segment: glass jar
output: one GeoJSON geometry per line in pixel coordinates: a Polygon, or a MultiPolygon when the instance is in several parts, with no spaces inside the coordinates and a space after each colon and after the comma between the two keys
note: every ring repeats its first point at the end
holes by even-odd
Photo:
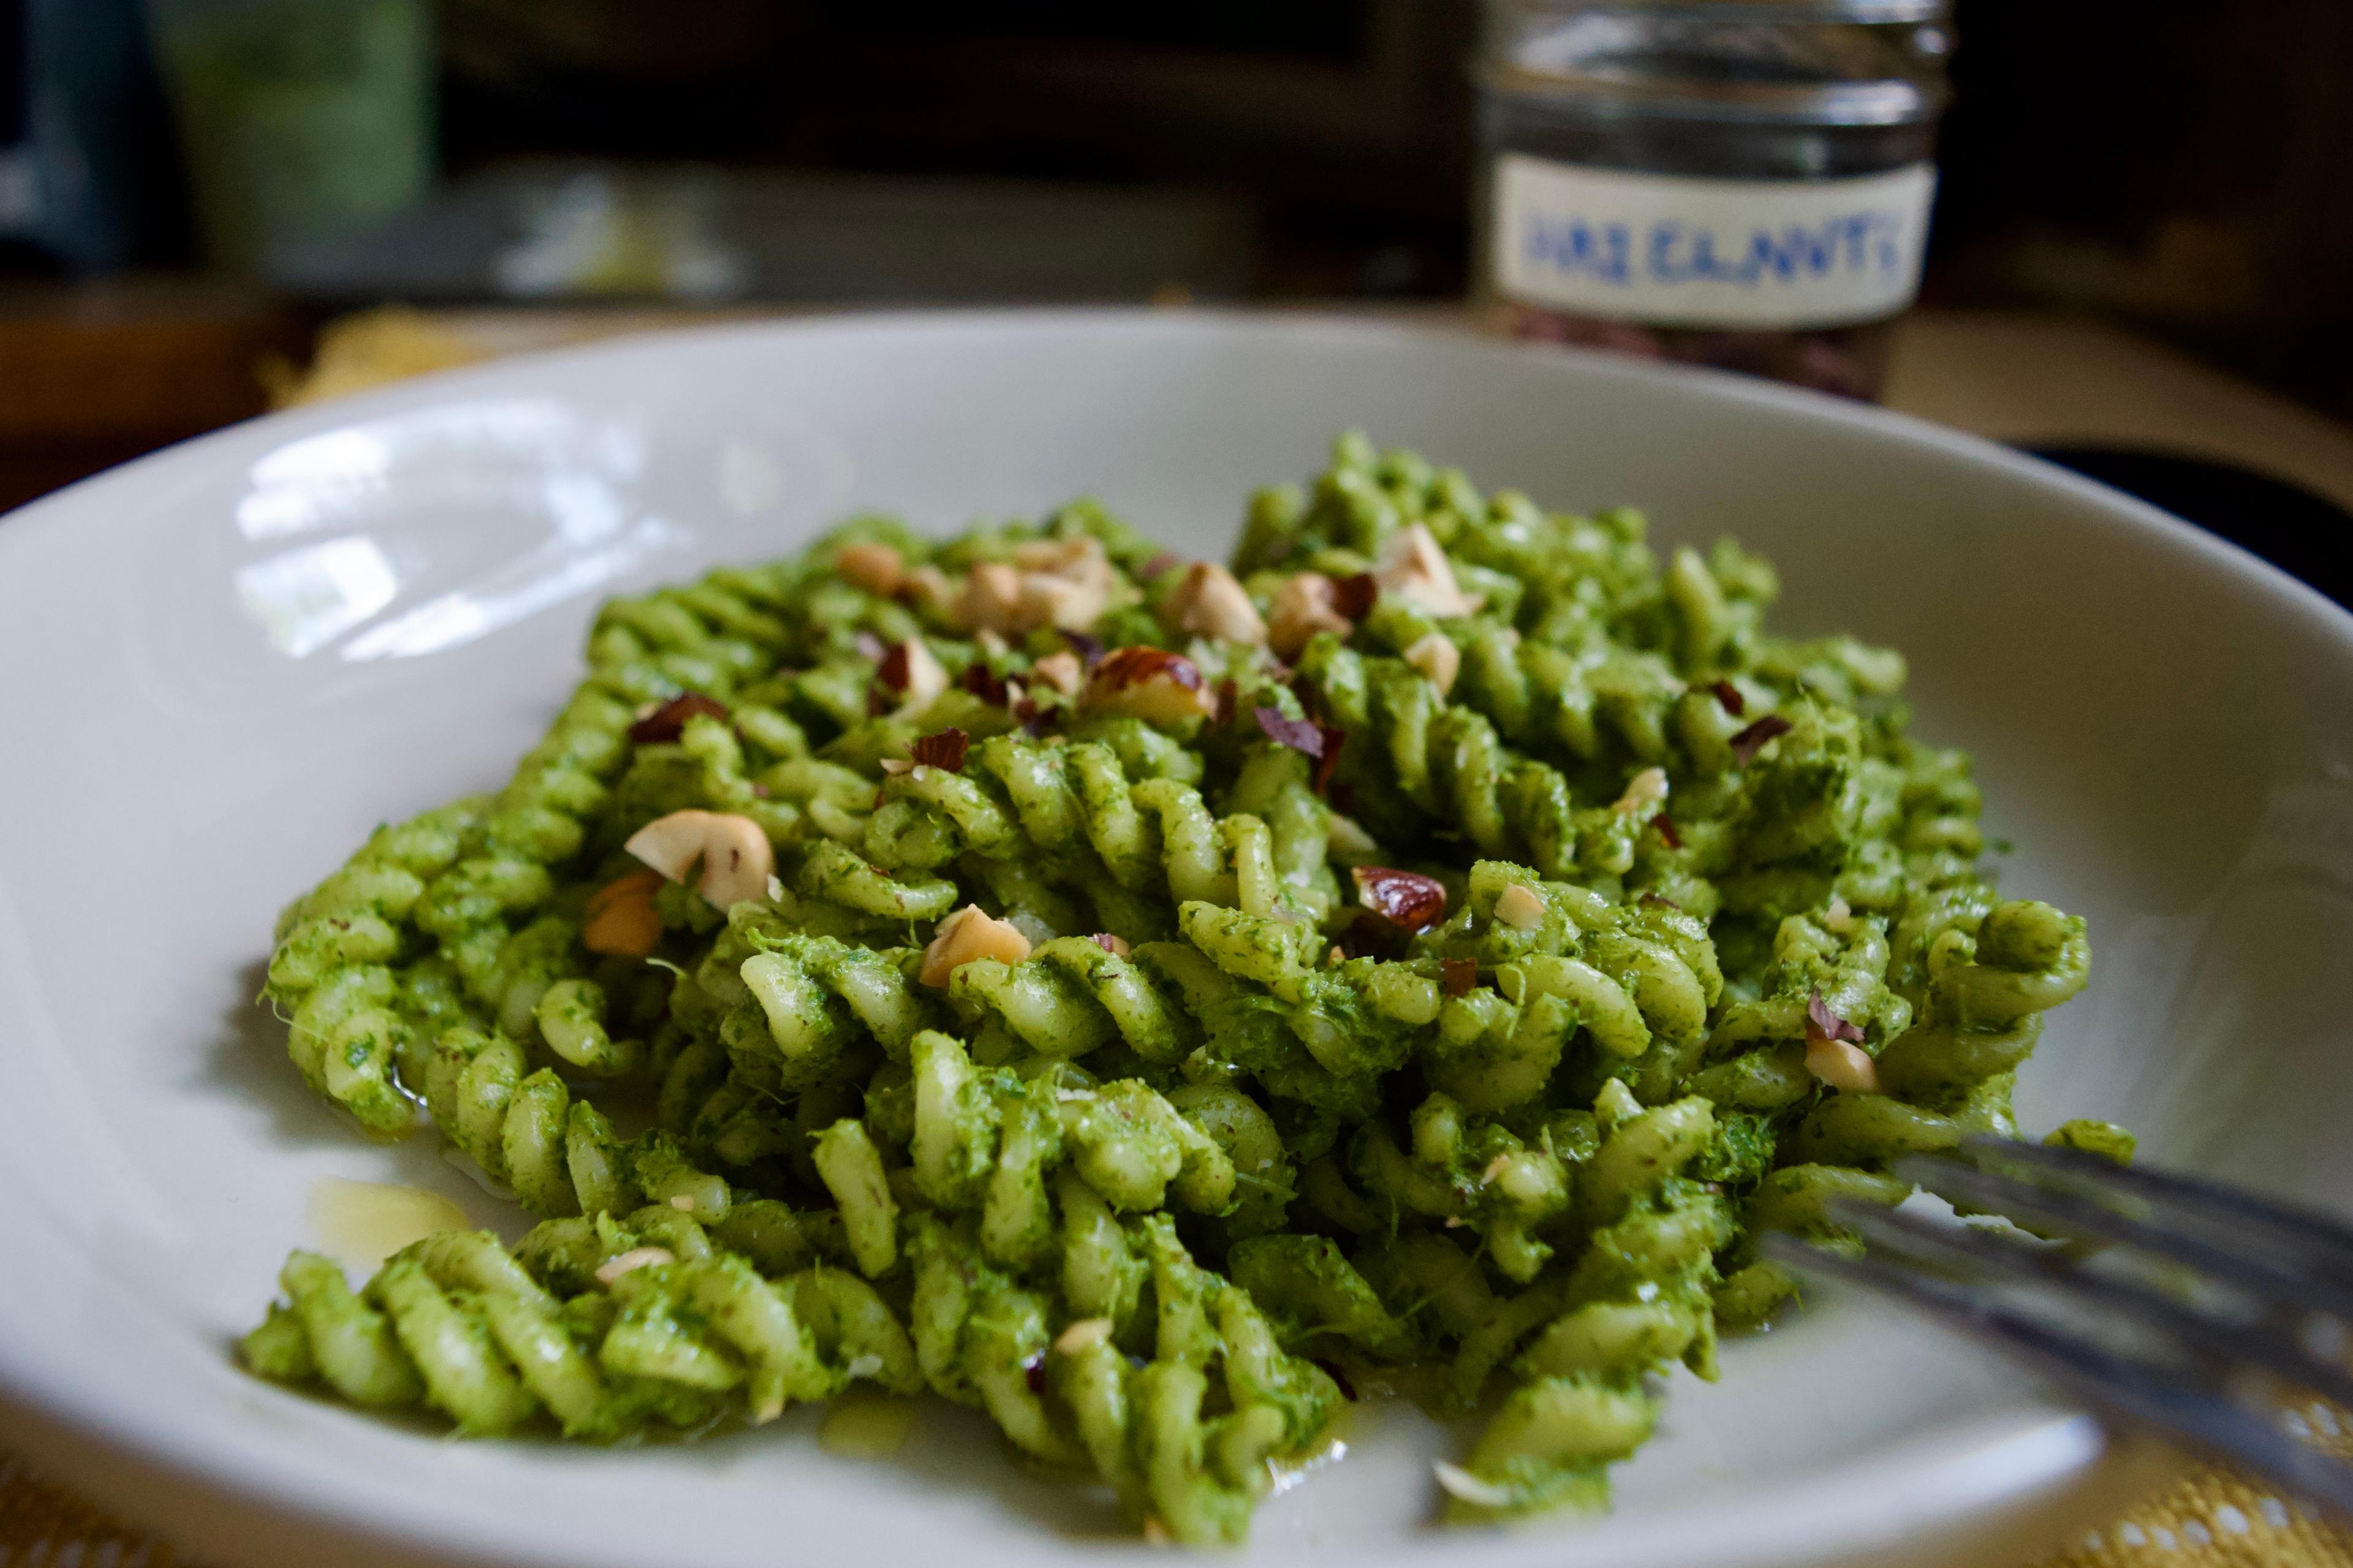
{"type": "Polygon", "coordinates": [[[1946,101],[1949,0],[1489,0],[1479,73],[1482,155],[1474,290],[1483,315],[1505,332],[1755,373],[1859,398],[1877,395],[1894,321],[1916,295],[1935,186],[1934,134],[1946,101]]]}
{"type": "Polygon", "coordinates": [[[364,225],[411,206],[429,191],[434,173],[434,48],[429,0],[147,0],[150,26],[178,117],[200,235],[209,261],[229,271],[266,270],[284,247],[364,225]]]}

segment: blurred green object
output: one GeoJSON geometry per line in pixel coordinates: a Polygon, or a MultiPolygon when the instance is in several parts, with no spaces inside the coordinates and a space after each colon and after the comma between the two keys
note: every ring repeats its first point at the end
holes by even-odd
{"type": "Polygon", "coordinates": [[[434,63],[428,0],[147,0],[156,52],[177,114],[200,232],[209,260],[223,269],[255,272],[281,247],[320,237],[404,210],[428,194],[434,169],[434,63]]]}

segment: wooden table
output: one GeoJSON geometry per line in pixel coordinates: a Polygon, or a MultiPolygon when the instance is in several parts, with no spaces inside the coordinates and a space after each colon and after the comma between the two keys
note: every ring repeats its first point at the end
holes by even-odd
{"type": "Polygon", "coordinates": [[[2290,480],[2353,510],[2353,427],[2126,330],[2088,319],[2034,312],[1924,310],[1906,320],[1899,335],[1885,400],[1894,408],[2003,441],[2042,445],[2063,443],[2151,448],[2228,461],[2290,480]]]}
{"type": "Polygon", "coordinates": [[[85,286],[0,284],[0,510],[153,449],[261,412],[268,403],[257,369],[271,356],[301,355],[311,336],[301,314],[256,289],[193,279],[154,278],[85,286]]]}

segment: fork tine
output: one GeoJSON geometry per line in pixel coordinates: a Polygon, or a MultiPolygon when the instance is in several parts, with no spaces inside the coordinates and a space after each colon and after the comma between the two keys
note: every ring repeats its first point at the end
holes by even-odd
{"type": "Polygon", "coordinates": [[[2134,1322],[2158,1327],[2202,1356],[2210,1365],[2254,1364],[2338,1405],[2353,1406],[2353,1374],[2310,1355],[2294,1338],[2270,1324],[2230,1320],[2202,1311],[2140,1284],[2082,1269],[2062,1253],[2044,1251],[1988,1231],[1845,1199],[1831,1205],[1837,1218],[1872,1242],[1958,1260],[2005,1279],[2028,1280],[2110,1310],[2134,1322]]]}
{"type": "Polygon", "coordinates": [[[2353,1227],[2319,1211],[2293,1206],[2169,1172],[2120,1164],[2084,1152],[1979,1135],[1963,1146],[1970,1152],[2059,1178],[2079,1189],[2122,1193],[2231,1226],[2236,1235],[2263,1237],[2326,1260],[2328,1273],[2353,1280],[2353,1227]]]}
{"type": "Polygon", "coordinates": [[[2135,1423],[2162,1429],[2214,1457],[2263,1472],[2353,1520],[2353,1469],[2293,1440],[2276,1427],[2225,1398],[2169,1380],[2162,1373],[2014,1311],[1981,1287],[1945,1280],[1876,1258],[1843,1257],[1811,1246],[1786,1233],[1767,1233],[1759,1239],[1765,1254],[1775,1260],[1900,1299],[1971,1335],[1990,1342],[2088,1405],[2135,1423]]]}
{"type": "Polygon", "coordinates": [[[2227,1247],[2184,1231],[2151,1224],[2117,1213],[2114,1207],[2077,1194],[2060,1192],[1947,1157],[1915,1156],[1895,1163],[1894,1173],[1954,1203],[2000,1213],[2060,1230],[2086,1235],[2157,1254],[2295,1304],[2353,1321],[2353,1290],[2329,1279],[2314,1278],[2295,1256],[2284,1260],[2275,1247],[2268,1257],[2233,1245],[2227,1247]]]}

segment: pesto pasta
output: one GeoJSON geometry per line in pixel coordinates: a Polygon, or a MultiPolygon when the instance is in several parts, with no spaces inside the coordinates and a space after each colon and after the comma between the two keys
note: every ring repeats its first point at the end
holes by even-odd
{"type": "MultiPolygon", "coordinates": [[[[1282,1468],[1314,1453],[1358,1370],[1413,1367],[1435,1412],[1481,1423],[1432,1493],[1461,1521],[1606,1505],[1609,1470],[1650,1438],[1671,1369],[1716,1377],[1721,1333],[1762,1322],[1794,1289],[1754,1244],[1770,1227],[1845,1246],[1831,1200],[1903,1201],[1893,1162],[1983,1132],[2018,1137],[2010,1090],[2049,1012],[2087,982],[2084,921],[1991,889],[1968,758],[1910,738],[1899,655],[1841,637],[1791,638],[1768,628],[1775,572],[1731,542],[1658,555],[1637,512],[1565,515],[1348,435],[1311,485],[1259,493],[1230,567],[1176,560],[1092,502],[938,542],[860,518],[798,556],[606,605],[589,636],[586,677],[504,787],[385,827],[280,919],[267,985],[303,1080],[372,1136],[435,1133],[538,1220],[519,1244],[448,1232],[409,1246],[357,1289],[328,1258],[298,1251],[242,1353],[255,1373],[372,1408],[430,1410],[470,1436],[544,1432],[596,1443],[770,1418],[860,1381],[979,1407],[1027,1457],[1108,1486],[1137,1528],[1194,1545],[1237,1542],[1282,1468]]],[[[2077,1120],[2052,1140],[2128,1158],[2129,1133],[2077,1120]]]]}

